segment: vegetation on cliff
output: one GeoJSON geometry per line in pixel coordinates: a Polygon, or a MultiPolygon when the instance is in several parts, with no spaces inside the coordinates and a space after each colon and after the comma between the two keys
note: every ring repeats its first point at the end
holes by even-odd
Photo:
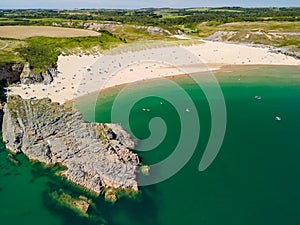
{"type": "Polygon", "coordinates": [[[78,53],[82,52],[91,53],[104,51],[116,46],[119,44],[124,43],[123,39],[106,31],[102,31],[100,36],[97,36],[66,38],[36,37],[24,40],[25,41],[13,40],[0,40],[0,44],[4,47],[0,54],[0,65],[12,62],[29,62],[31,71],[37,74],[45,71],[49,68],[55,68],[56,66],[58,56],[64,52],[66,54],[78,53]]]}

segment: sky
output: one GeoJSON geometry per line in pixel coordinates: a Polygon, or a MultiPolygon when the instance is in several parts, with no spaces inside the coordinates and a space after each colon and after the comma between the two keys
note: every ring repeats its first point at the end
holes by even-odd
{"type": "Polygon", "coordinates": [[[279,7],[300,6],[300,0],[0,0],[0,9],[40,8],[57,9],[82,8],[110,8],[135,9],[139,8],[160,7],[182,8],[193,7],[211,7],[230,6],[253,7],[279,7]]]}

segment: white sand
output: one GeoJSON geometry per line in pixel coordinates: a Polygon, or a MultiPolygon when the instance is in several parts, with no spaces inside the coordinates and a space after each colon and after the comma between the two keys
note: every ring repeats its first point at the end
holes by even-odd
{"type": "Polygon", "coordinates": [[[22,96],[23,98],[28,99],[33,97],[38,98],[42,98],[49,97],[52,101],[56,102],[63,103],[76,97],[75,93],[79,86],[82,79],[83,71],[86,71],[86,68],[95,63],[99,56],[59,56],[58,63],[58,69],[59,73],[57,77],[55,77],[52,83],[48,85],[41,84],[29,85],[23,85],[13,86],[8,89],[12,91],[7,92],[10,95],[17,94],[22,96]]]}
{"type": "MultiPolygon", "coordinates": [[[[35,85],[22,85],[10,87],[8,95],[17,94],[27,99],[32,97],[39,98],[48,97],[57,102],[62,103],[80,96],[105,88],[141,80],[184,74],[181,69],[165,63],[161,59],[163,54],[158,51],[153,52],[145,50],[138,52],[109,57],[99,56],[60,56],[58,63],[59,74],[50,85],[45,85],[41,84],[35,85]]],[[[187,68],[193,68],[194,71],[203,71],[207,65],[210,70],[217,69],[223,65],[289,65],[300,66],[300,60],[282,54],[270,53],[267,48],[257,48],[235,44],[231,44],[216,42],[205,42],[204,44],[182,47],[190,52],[185,56],[184,60],[188,61],[191,54],[205,64],[200,65],[199,62],[192,61],[183,65],[187,68]]]]}
{"type": "Polygon", "coordinates": [[[197,55],[202,59],[204,63],[211,64],[244,65],[242,64],[254,65],[252,64],[271,65],[300,65],[300,60],[281,54],[271,53],[268,48],[262,48],[252,47],[244,45],[234,44],[219,42],[215,42],[205,41],[205,44],[196,45],[185,47],[190,51],[197,55]]]}

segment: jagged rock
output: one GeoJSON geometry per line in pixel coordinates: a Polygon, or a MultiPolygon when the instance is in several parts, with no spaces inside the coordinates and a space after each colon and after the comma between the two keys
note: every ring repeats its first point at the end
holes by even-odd
{"type": "Polygon", "coordinates": [[[142,165],[144,166],[141,166],[141,173],[145,175],[149,175],[150,173],[150,167],[146,165],[142,165]]]}
{"type": "Polygon", "coordinates": [[[169,31],[165,29],[159,27],[147,26],[137,26],[133,25],[132,27],[135,29],[140,30],[144,30],[148,32],[149,34],[153,35],[157,34],[161,35],[168,34],[166,35],[171,35],[173,34],[169,31]]]}
{"type": "Polygon", "coordinates": [[[115,190],[111,188],[109,190],[108,188],[105,192],[104,197],[105,201],[112,203],[115,203],[117,200],[117,195],[115,190]]]}
{"type": "MultiPolygon", "coordinates": [[[[87,23],[82,23],[78,24],[80,25],[85,29],[94,30],[99,31],[104,29],[105,30],[109,30],[107,31],[113,32],[117,29],[119,29],[123,27],[125,25],[117,24],[101,24],[93,22],[94,23],[89,23],[85,22],[87,23]]],[[[165,29],[159,27],[147,26],[140,26],[132,25],[131,27],[138,30],[143,30],[147,32],[152,35],[156,34],[165,35],[163,34],[171,35],[173,34],[169,31],[165,29]]]]}
{"type": "Polygon", "coordinates": [[[46,72],[42,73],[42,78],[45,85],[46,85],[50,84],[53,80],[53,77],[57,76],[57,70],[53,68],[48,68],[46,72]]]}
{"type": "Polygon", "coordinates": [[[291,51],[287,48],[273,48],[269,50],[274,53],[281,53],[286,55],[289,56],[293,57],[297,59],[300,59],[300,54],[299,52],[291,51]]]}
{"type": "Polygon", "coordinates": [[[21,75],[20,73],[20,77],[21,83],[24,83],[25,85],[25,81],[28,76],[29,78],[30,72],[30,67],[28,62],[26,62],[24,66],[21,75]]]}
{"type": "Polygon", "coordinates": [[[39,83],[43,81],[43,79],[41,75],[42,74],[35,74],[31,72],[29,63],[27,61],[24,66],[23,70],[20,76],[20,80],[22,84],[30,84],[39,83]]]}
{"type": "Polygon", "coordinates": [[[2,102],[0,102],[0,128],[2,131],[2,125],[3,117],[4,115],[2,102]]]}
{"type": "Polygon", "coordinates": [[[175,33],[177,35],[183,35],[185,33],[183,32],[182,31],[178,29],[175,33]]]}
{"type": "Polygon", "coordinates": [[[10,84],[14,82],[20,81],[20,75],[22,72],[23,68],[23,64],[21,63],[7,63],[6,65],[2,66],[0,66],[0,80],[6,80],[8,84],[10,84]]]}
{"type": "Polygon", "coordinates": [[[83,121],[81,113],[71,108],[54,103],[48,98],[38,100],[34,99],[25,100],[18,96],[9,96],[6,104],[4,108],[3,129],[3,139],[6,143],[7,148],[15,153],[22,152],[30,159],[39,161],[49,165],[58,163],[67,168],[62,174],[67,179],[90,190],[99,194],[104,187],[108,187],[120,189],[132,189],[137,190],[136,171],[139,161],[138,156],[129,150],[134,144],[129,135],[117,124],[112,125],[97,123],[90,123],[83,121]]]}
{"type": "Polygon", "coordinates": [[[29,63],[25,63],[24,68],[20,76],[21,83],[24,84],[29,84],[40,83],[42,82],[47,85],[48,84],[49,84],[53,81],[53,77],[57,76],[57,69],[53,68],[49,68],[44,72],[40,74],[36,74],[31,72],[29,63]]]}

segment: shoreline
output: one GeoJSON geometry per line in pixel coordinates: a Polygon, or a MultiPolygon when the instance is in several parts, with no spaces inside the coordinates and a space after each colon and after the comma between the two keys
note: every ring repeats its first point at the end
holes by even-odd
{"type": "MultiPolygon", "coordinates": [[[[222,71],[222,68],[229,66],[257,65],[258,66],[300,66],[300,60],[280,53],[271,52],[269,48],[260,48],[238,44],[208,41],[204,41],[204,43],[195,45],[180,47],[193,57],[197,57],[198,61],[192,61],[178,67],[158,60],[156,61],[151,59],[159,59],[161,56],[159,51],[143,50],[136,52],[123,53],[118,55],[110,55],[106,56],[100,55],[88,55],[78,56],[74,55],[68,56],[59,56],[58,65],[59,72],[50,85],[38,84],[27,85],[21,84],[8,87],[8,91],[7,95],[19,95],[24,99],[49,97],[52,101],[62,104],[72,101],[77,98],[105,89],[140,81],[168,77],[178,76],[186,74],[182,69],[183,67],[188,71],[209,73],[216,71],[222,71]],[[145,60],[139,60],[141,55],[149,55],[154,54],[145,60]]],[[[185,58],[189,55],[181,57],[185,58]]]]}
{"type": "MultiPolygon", "coordinates": [[[[89,102],[90,99],[95,99],[95,95],[99,95],[102,91],[103,92],[105,93],[104,97],[108,93],[113,93],[126,86],[132,84],[137,85],[135,86],[142,85],[139,87],[141,87],[146,83],[144,82],[149,82],[156,81],[161,79],[161,77],[156,77],[158,78],[152,78],[143,80],[139,80],[134,82],[123,83],[121,84],[117,84],[114,86],[110,86],[103,89],[94,91],[84,95],[79,96],[64,103],[65,104],[67,105],[75,103],[80,105],[85,101],[89,102]]],[[[217,78],[222,78],[220,79],[227,78],[231,80],[232,80],[232,78],[231,73],[239,70],[244,71],[249,71],[253,69],[253,68],[262,67],[270,67],[273,65],[256,64],[254,65],[221,65],[214,75],[217,78]],[[226,72],[229,76],[224,75],[226,72]],[[247,67],[247,70],[244,69],[247,67]],[[223,75],[218,75],[221,74],[223,75]]],[[[184,79],[190,76],[188,75],[190,74],[180,74],[176,75],[164,76],[163,78],[174,80],[184,79]]],[[[298,68],[298,66],[290,65],[276,65],[273,67],[279,67],[298,68]]]]}

